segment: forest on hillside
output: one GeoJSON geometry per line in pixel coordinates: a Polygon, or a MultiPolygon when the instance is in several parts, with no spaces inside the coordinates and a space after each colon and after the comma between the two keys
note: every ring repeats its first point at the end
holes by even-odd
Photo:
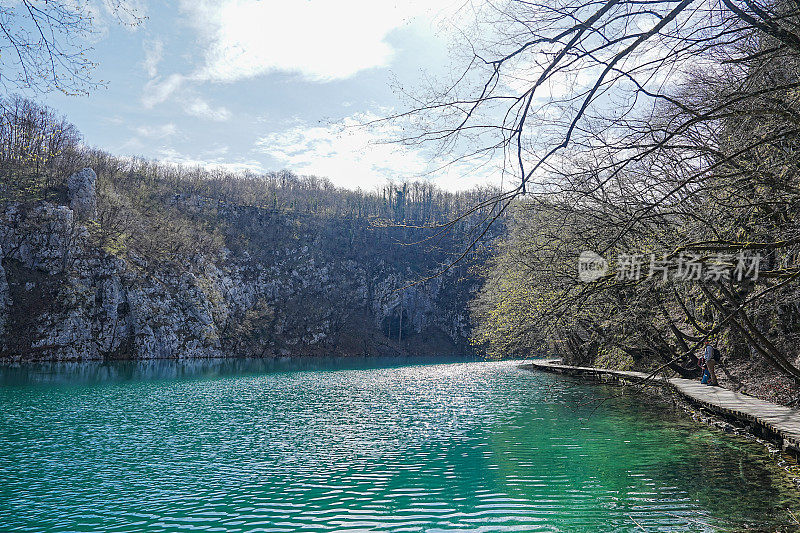
{"type": "MultiPolygon", "coordinates": [[[[147,259],[162,260],[215,250],[224,244],[235,246],[235,237],[230,231],[224,242],[225,229],[215,224],[214,211],[227,206],[247,207],[271,213],[349,221],[401,245],[436,235],[426,246],[393,246],[396,254],[416,254],[445,249],[452,253],[458,250],[452,246],[467,239],[479,219],[486,218],[488,210],[472,208],[495,194],[495,188],[487,187],[451,194],[423,181],[378,185],[370,191],[336,188],[325,177],[299,176],[287,170],[261,174],[162,163],[141,158],[120,157],[89,147],[75,127],[56,111],[27,98],[12,96],[0,99],[0,181],[4,201],[28,203],[38,201],[66,202],[68,176],[84,167],[93,168],[97,175],[98,216],[93,229],[100,245],[112,253],[124,255],[133,253],[147,259]],[[204,208],[192,213],[183,208],[190,201],[204,208]],[[419,233],[442,226],[455,230],[419,233]]],[[[430,263],[431,271],[421,273],[435,273],[434,263],[430,263]]],[[[444,263],[446,254],[437,258],[444,263]]]]}
{"type": "Polygon", "coordinates": [[[250,356],[320,354],[354,355],[469,352],[470,325],[466,308],[478,281],[469,269],[484,260],[488,241],[474,242],[482,221],[493,215],[493,204],[474,209],[497,193],[492,187],[451,194],[425,182],[387,184],[370,191],[337,189],[327,179],[284,171],[262,174],[187,167],[113,155],[87,146],[76,128],[55,111],[32,100],[15,96],[0,100],[0,185],[3,197],[0,224],[4,272],[0,278],[1,300],[0,318],[5,330],[2,353],[10,359],[153,357],[202,357],[221,354],[250,356]],[[71,181],[83,167],[93,169],[88,215],[76,206],[71,181]],[[67,219],[59,206],[73,207],[67,219]]]}

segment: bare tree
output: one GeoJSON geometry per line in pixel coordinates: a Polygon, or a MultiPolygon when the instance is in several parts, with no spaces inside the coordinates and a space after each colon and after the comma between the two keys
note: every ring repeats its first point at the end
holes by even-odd
{"type": "MultiPolygon", "coordinates": [[[[592,358],[613,347],[629,354],[662,354],[672,364],[711,335],[721,334],[750,355],[764,358],[784,373],[800,380],[796,342],[800,324],[798,247],[800,243],[798,149],[800,37],[798,4],[784,1],[680,0],[575,2],[570,0],[543,3],[520,0],[487,4],[476,13],[474,30],[466,32],[467,67],[443,87],[416,96],[411,109],[388,119],[409,120],[421,127],[402,142],[432,143],[456,160],[479,156],[500,160],[506,175],[517,179],[509,190],[493,199],[500,212],[524,195],[524,208],[514,213],[522,228],[508,241],[485,289],[494,295],[475,310],[481,320],[504,306],[541,328],[526,332],[520,323],[509,331],[537,342],[548,335],[592,358]],[[746,252],[763,254],[766,268],[756,282],[726,279],[693,284],[649,281],[632,284],[609,276],[589,285],[579,283],[575,269],[579,251],[590,248],[610,257],[625,251],[657,251],[672,259],[688,253],[708,267],[718,254],[746,252]]],[[[497,345],[515,348],[515,339],[496,339],[497,345]]]]}
{"type": "MultiPolygon", "coordinates": [[[[102,84],[92,79],[92,72],[97,65],[90,58],[92,50],[91,40],[97,32],[95,25],[96,12],[88,1],[20,0],[0,5],[0,82],[6,91],[29,90],[40,92],[60,91],[69,95],[86,94],[102,84]]],[[[116,0],[105,5],[121,23],[131,25],[139,24],[143,18],[124,0],[116,0]]]]}

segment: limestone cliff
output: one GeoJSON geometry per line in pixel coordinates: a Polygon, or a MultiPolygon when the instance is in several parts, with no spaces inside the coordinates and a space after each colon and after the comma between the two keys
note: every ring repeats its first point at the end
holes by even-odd
{"type": "MultiPolygon", "coordinates": [[[[30,203],[6,202],[0,208],[0,330],[3,358],[13,360],[134,358],[308,355],[439,354],[469,351],[466,342],[469,330],[465,309],[475,285],[462,266],[428,282],[397,291],[419,277],[417,265],[396,254],[391,244],[369,242],[371,233],[361,230],[361,243],[353,244],[354,232],[338,231],[335,219],[322,228],[318,222],[248,207],[226,206],[215,209],[214,216],[229,227],[263,237],[258,242],[252,237],[246,246],[236,247],[230,241],[218,251],[182,256],[159,262],[132,253],[122,256],[99,246],[94,235],[97,213],[94,171],[85,169],[69,177],[67,205],[43,201],[30,203]]],[[[173,203],[181,210],[200,209],[203,200],[176,198],[173,203]]]]}

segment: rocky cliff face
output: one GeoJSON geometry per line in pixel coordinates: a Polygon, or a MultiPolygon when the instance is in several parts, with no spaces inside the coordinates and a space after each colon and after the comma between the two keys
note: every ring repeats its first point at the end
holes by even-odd
{"type": "MultiPolygon", "coordinates": [[[[26,359],[182,358],[233,355],[268,356],[293,355],[358,355],[418,353],[454,353],[468,350],[466,305],[475,283],[465,278],[463,267],[426,283],[398,291],[416,277],[410,265],[375,254],[356,255],[336,252],[322,232],[309,231],[288,238],[274,237],[252,247],[155,263],[131,254],[124,259],[100,249],[92,233],[97,210],[92,170],[86,169],[69,178],[69,206],[43,202],[32,204],[6,203],[0,212],[0,246],[3,255],[0,270],[0,334],[3,358],[15,360],[26,359]]],[[[263,214],[248,208],[231,208],[217,215],[240,224],[244,220],[260,232],[263,214]]],[[[297,224],[295,220],[271,216],[268,224],[297,224]]]]}

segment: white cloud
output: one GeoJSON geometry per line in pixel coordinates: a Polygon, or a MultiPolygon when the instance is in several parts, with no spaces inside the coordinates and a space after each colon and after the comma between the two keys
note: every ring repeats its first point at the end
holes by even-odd
{"type": "Polygon", "coordinates": [[[144,41],[143,44],[145,55],[143,66],[147,74],[151,78],[155,78],[157,74],[157,67],[163,57],[163,42],[160,40],[155,40],[153,41],[144,41]]]}
{"type": "Polygon", "coordinates": [[[134,136],[128,139],[112,148],[114,153],[133,155],[131,154],[141,154],[146,148],[144,144],[139,137],[134,136]]]}
{"type": "Polygon", "coordinates": [[[200,158],[195,158],[177,151],[171,148],[159,150],[158,157],[159,161],[163,163],[192,167],[199,167],[207,169],[212,169],[216,168],[232,172],[237,172],[250,171],[258,173],[265,172],[265,170],[258,161],[250,160],[242,160],[235,162],[226,162],[219,158],[213,157],[208,159],[200,158]]]}
{"type": "Polygon", "coordinates": [[[421,148],[383,142],[387,139],[396,138],[401,134],[401,126],[384,123],[380,126],[367,128],[359,125],[377,118],[369,114],[355,114],[339,123],[327,126],[311,126],[297,125],[285,130],[263,136],[256,142],[257,150],[269,155],[294,172],[329,178],[335,185],[352,189],[358,188],[370,190],[388,180],[405,180],[430,179],[444,188],[452,190],[469,188],[477,184],[489,184],[490,177],[486,171],[474,172],[474,166],[467,164],[457,164],[439,168],[441,162],[433,161],[421,148]]]}
{"type": "Polygon", "coordinates": [[[103,123],[112,125],[117,126],[123,125],[125,121],[122,116],[118,115],[114,115],[109,117],[102,117],[101,120],[103,123]]]}
{"type": "MultiPolygon", "coordinates": [[[[185,86],[186,77],[179,74],[174,74],[164,78],[158,77],[149,81],[145,86],[142,101],[143,106],[148,109],[169,99],[185,86]]],[[[189,90],[180,95],[177,99],[187,114],[200,118],[216,121],[228,121],[231,117],[231,113],[225,106],[213,107],[204,99],[196,96],[188,96],[186,92],[190,94],[195,91],[189,90]]]]}
{"type": "Polygon", "coordinates": [[[142,97],[142,103],[144,107],[149,109],[158,104],[163,102],[179,89],[184,82],[185,78],[179,74],[171,74],[165,78],[157,77],[149,81],[144,88],[144,93],[142,97]]]}
{"type": "Polygon", "coordinates": [[[268,134],[257,141],[258,150],[269,155],[291,170],[303,174],[311,174],[329,178],[334,184],[351,188],[371,189],[389,178],[403,178],[417,176],[424,172],[425,162],[419,154],[399,145],[379,144],[380,133],[357,127],[356,122],[364,116],[347,118],[343,123],[327,126],[296,126],[280,132],[268,134]]]}
{"type": "Polygon", "coordinates": [[[152,139],[161,139],[175,135],[177,132],[177,127],[173,122],[158,126],[141,126],[136,128],[136,133],[141,136],[152,139]]]}
{"type": "Polygon", "coordinates": [[[189,114],[201,118],[216,121],[228,121],[231,117],[231,112],[225,107],[212,108],[207,101],[200,98],[195,98],[185,102],[184,107],[185,111],[189,114]]]}
{"type": "Polygon", "coordinates": [[[366,0],[292,0],[183,0],[182,7],[188,13],[206,45],[205,64],[196,75],[200,80],[233,81],[276,71],[299,73],[311,81],[325,81],[348,78],[362,70],[388,65],[394,52],[386,40],[391,31],[407,24],[415,17],[440,14],[446,6],[462,4],[453,0],[413,0],[405,2],[366,0]]]}

